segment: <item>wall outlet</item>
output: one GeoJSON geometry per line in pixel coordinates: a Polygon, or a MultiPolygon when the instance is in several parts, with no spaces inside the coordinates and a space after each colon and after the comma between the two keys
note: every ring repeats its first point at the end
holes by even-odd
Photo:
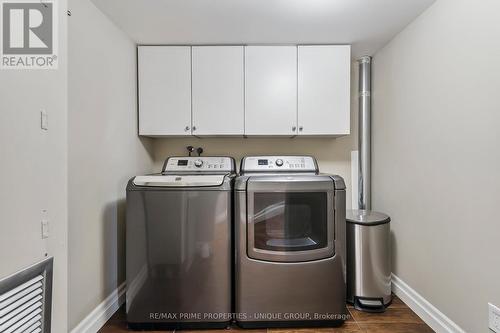
{"type": "Polygon", "coordinates": [[[499,333],[500,333],[500,308],[499,308],[494,305],[490,303],[488,303],[489,309],[489,328],[493,331],[499,333]]]}

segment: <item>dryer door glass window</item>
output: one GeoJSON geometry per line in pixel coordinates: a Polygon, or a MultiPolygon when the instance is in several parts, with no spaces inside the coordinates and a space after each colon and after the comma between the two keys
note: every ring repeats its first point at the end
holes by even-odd
{"type": "Polygon", "coordinates": [[[312,250],[326,247],[328,239],[327,222],[327,194],[323,192],[295,193],[281,193],[266,192],[262,193],[255,193],[254,198],[254,248],[271,251],[285,251],[283,252],[312,250]]]}

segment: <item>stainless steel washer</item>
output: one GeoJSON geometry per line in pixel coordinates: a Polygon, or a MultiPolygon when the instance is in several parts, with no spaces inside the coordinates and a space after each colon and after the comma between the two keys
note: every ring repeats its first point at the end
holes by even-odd
{"type": "Polygon", "coordinates": [[[235,299],[236,321],[241,327],[291,327],[338,326],[347,318],[346,301],[345,184],[341,177],[334,175],[319,174],[315,158],[307,156],[252,156],[242,159],[240,174],[235,183],[235,237],[236,257],[235,280],[235,299]]]}
{"type": "Polygon", "coordinates": [[[166,160],[161,174],[133,177],[127,185],[126,274],[128,285],[126,296],[127,323],[131,329],[161,329],[226,327],[231,319],[231,242],[232,190],[235,174],[235,161],[229,157],[171,157],[166,160]]]}

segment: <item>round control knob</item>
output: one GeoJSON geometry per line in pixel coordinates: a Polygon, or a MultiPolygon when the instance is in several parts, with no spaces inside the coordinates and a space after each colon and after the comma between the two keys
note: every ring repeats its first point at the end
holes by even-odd
{"type": "Polygon", "coordinates": [[[283,166],[283,160],[281,159],[277,159],[275,162],[276,165],[280,167],[283,166]]]}
{"type": "Polygon", "coordinates": [[[194,161],[194,165],[199,168],[202,167],[203,163],[203,161],[199,159],[198,159],[194,161]]]}

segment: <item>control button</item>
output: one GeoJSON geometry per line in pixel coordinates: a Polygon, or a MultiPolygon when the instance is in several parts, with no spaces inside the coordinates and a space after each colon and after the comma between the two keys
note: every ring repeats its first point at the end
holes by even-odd
{"type": "Polygon", "coordinates": [[[281,167],[283,164],[283,160],[281,159],[277,159],[275,163],[276,163],[277,166],[281,167]]]}
{"type": "Polygon", "coordinates": [[[203,161],[199,159],[198,159],[194,161],[194,165],[199,168],[202,167],[203,163],[203,161]]]}

